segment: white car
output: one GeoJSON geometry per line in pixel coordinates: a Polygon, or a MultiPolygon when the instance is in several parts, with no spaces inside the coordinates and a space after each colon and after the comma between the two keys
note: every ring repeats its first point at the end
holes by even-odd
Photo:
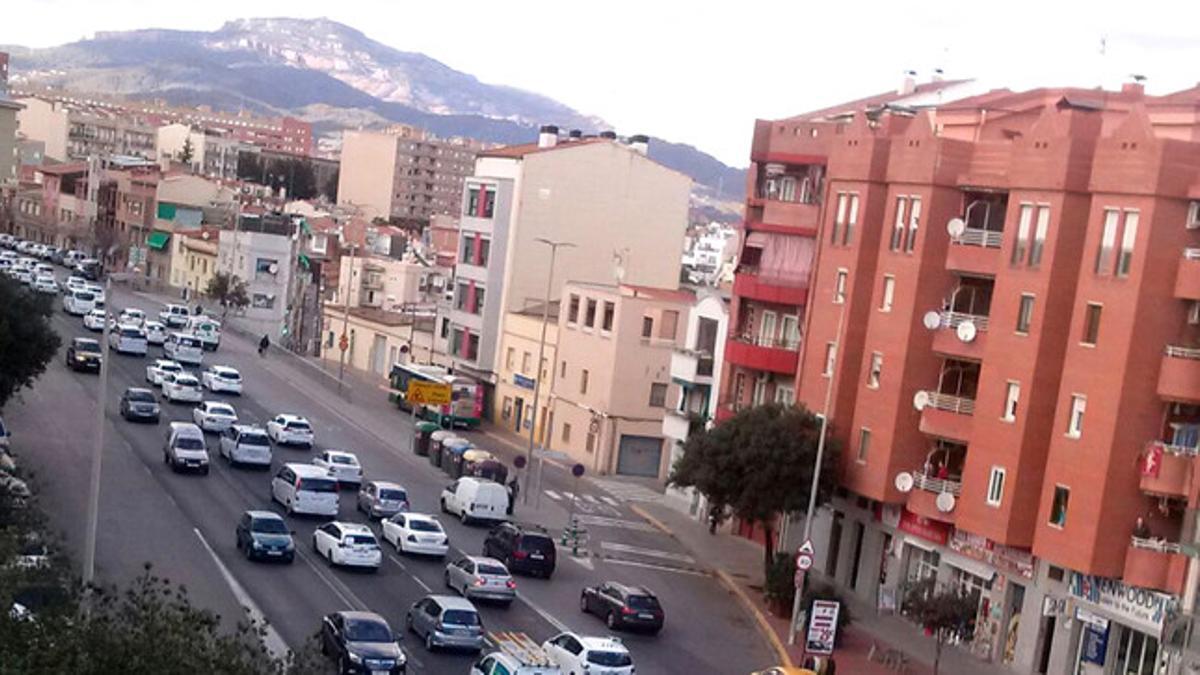
{"type": "Polygon", "coordinates": [[[327,559],[331,565],[341,565],[363,567],[378,570],[382,563],[382,552],[375,536],[368,526],[357,523],[334,521],[320,527],[313,533],[313,546],[315,551],[327,559]]]}
{"type": "Polygon", "coordinates": [[[225,392],[242,395],[242,378],[237,370],[229,366],[213,365],[206,369],[202,374],[202,383],[210,392],[225,392]]]}
{"type": "Polygon", "coordinates": [[[219,453],[232,464],[253,464],[270,468],[272,456],[270,442],[264,430],[258,426],[236,424],[223,431],[220,438],[219,453]]]}
{"type": "Polygon", "coordinates": [[[143,327],[146,333],[148,343],[154,345],[161,345],[165,343],[169,335],[168,328],[160,322],[156,321],[146,321],[143,327]]]}
{"type": "Polygon", "coordinates": [[[192,411],[193,421],[205,432],[221,432],[237,423],[238,419],[235,409],[231,406],[225,403],[217,401],[203,401],[192,411]]]}
{"type": "Polygon", "coordinates": [[[57,294],[59,289],[53,277],[51,276],[39,276],[35,281],[33,285],[34,290],[41,293],[52,294],[57,294]]]}
{"type": "Polygon", "coordinates": [[[118,318],[119,323],[123,324],[134,324],[140,326],[145,323],[145,315],[142,310],[134,308],[125,308],[120,314],[118,318]]]}
{"type": "Polygon", "coordinates": [[[559,666],[563,673],[587,673],[591,675],[632,675],[635,671],[632,659],[628,651],[619,639],[612,637],[594,637],[582,636],[568,631],[559,634],[543,643],[542,648],[552,662],[559,666]]]}
{"type": "Polygon", "coordinates": [[[53,279],[55,270],[52,265],[45,263],[39,263],[35,265],[34,270],[35,276],[40,277],[45,276],[53,279]]]}
{"type": "Polygon", "coordinates": [[[84,327],[90,330],[98,332],[104,330],[104,325],[107,315],[104,309],[93,309],[83,316],[83,323],[84,327]]]}
{"type": "Polygon", "coordinates": [[[273,442],[282,445],[300,445],[312,448],[314,441],[314,436],[311,425],[305,418],[292,414],[280,414],[268,422],[266,426],[268,435],[273,442]]]}
{"type": "Polygon", "coordinates": [[[106,295],[103,287],[95,284],[89,284],[84,287],[87,291],[93,294],[95,306],[100,307],[105,305],[106,301],[106,295]]]}
{"type": "Polygon", "coordinates": [[[326,450],[313,460],[312,464],[327,470],[330,476],[338,480],[339,484],[347,484],[360,485],[362,480],[362,469],[357,458],[353,453],[337,450],[326,450]]]}
{"type": "Polygon", "coordinates": [[[183,366],[176,361],[165,359],[158,359],[153,364],[146,366],[146,380],[151,383],[157,386],[161,386],[163,375],[167,373],[176,374],[183,372],[183,366]]]}
{"type": "Polygon", "coordinates": [[[202,401],[203,395],[199,380],[188,372],[182,372],[178,374],[165,374],[162,379],[162,390],[164,398],[169,402],[183,402],[198,403],[202,401]]]}
{"type": "Polygon", "coordinates": [[[426,555],[444,557],[449,550],[448,537],[437,519],[430,515],[402,512],[396,514],[382,522],[382,536],[385,541],[392,544],[400,553],[426,555]]]}
{"type": "Polygon", "coordinates": [[[31,285],[33,282],[33,276],[27,268],[15,268],[10,275],[19,282],[26,285],[31,285]]]}

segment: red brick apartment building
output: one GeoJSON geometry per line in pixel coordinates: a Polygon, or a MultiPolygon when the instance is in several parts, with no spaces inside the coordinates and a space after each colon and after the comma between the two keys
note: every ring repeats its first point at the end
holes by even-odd
{"type": "Polygon", "coordinates": [[[1014,673],[1178,673],[1200,661],[1188,630],[1200,571],[1196,557],[1200,432],[1200,87],[1157,98],[1130,84],[1117,91],[1073,89],[998,90],[963,98],[940,82],[943,96],[883,96],[785,120],[756,123],[741,262],[736,280],[722,412],[769,400],[796,401],[828,414],[843,448],[839,496],[815,524],[819,571],[855,596],[887,612],[898,605],[906,584],[927,576],[981,594],[971,648],[983,660],[1008,664],[1014,673]]]}

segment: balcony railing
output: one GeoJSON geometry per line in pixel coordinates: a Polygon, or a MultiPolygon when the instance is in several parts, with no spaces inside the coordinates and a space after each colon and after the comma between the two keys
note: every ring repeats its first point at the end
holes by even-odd
{"type": "Polygon", "coordinates": [[[954,244],[977,246],[988,248],[999,248],[1002,246],[1003,234],[1001,231],[996,231],[973,228],[966,228],[961,235],[951,239],[954,244]]]}
{"type": "Polygon", "coordinates": [[[945,493],[949,493],[957,497],[961,494],[962,484],[960,480],[944,479],[926,475],[920,470],[916,470],[912,472],[915,488],[938,494],[945,493]]]}
{"type": "Polygon", "coordinates": [[[1200,260],[1200,248],[1185,248],[1183,251],[1183,255],[1184,259],[1191,260],[1200,260]]]}
{"type": "Polygon", "coordinates": [[[929,396],[929,406],[939,410],[947,411],[967,415],[973,415],[975,406],[975,399],[935,392],[928,392],[929,396]]]}
{"type": "Polygon", "coordinates": [[[1178,445],[1162,441],[1153,441],[1148,444],[1149,448],[1157,447],[1161,448],[1162,452],[1165,454],[1188,457],[1194,457],[1200,454],[1200,447],[1178,445]]]}
{"type": "Polygon", "coordinates": [[[1176,542],[1169,542],[1161,538],[1140,538],[1134,535],[1131,540],[1131,544],[1133,548],[1158,552],[1163,553],[1171,553],[1178,554],[1183,552],[1180,544],[1176,542]]]}
{"type": "Polygon", "coordinates": [[[793,195],[789,196],[783,194],[778,190],[769,190],[764,187],[760,187],[756,192],[756,197],[761,200],[798,204],[810,204],[814,205],[819,203],[816,190],[812,190],[808,195],[802,194],[799,186],[797,186],[793,195]]]}
{"type": "Polygon", "coordinates": [[[1200,349],[1168,345],[1165,349],[1166,356],[1174,358],[1179,358],[1196,360],[1200,360],[1200,349]]]}
{"type": "MultiPolygon", "coordinates": [[[[734,340],[741,343],[762,347],[781,349],[792,351],[798,350],[800,343],[800,339],[768,338],[755,335],[739,335],[733,337],[734,340]]],[[[711,373],[711,363],[710,365],[710,375],[711,373]]]]}
{"type": "Polygon", "coordinates": [[[961,323],[972,322],[978,331],[986,331],[988,327],[988,316],[983,316],[945,310],[940,313],[941,321],[940,328],[947,328],[956,329],[961,323]]]}

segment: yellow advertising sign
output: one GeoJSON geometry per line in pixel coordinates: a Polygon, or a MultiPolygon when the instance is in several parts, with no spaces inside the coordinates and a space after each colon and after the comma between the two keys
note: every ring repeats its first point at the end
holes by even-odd
{"type": "Polygon", "coordinates": [[[424,382],[413,379],[409,381],[406,396],[407,402],[412,404],[433,405],[449,405],[451,401],[451,386],[443,383],[424,382]]]}

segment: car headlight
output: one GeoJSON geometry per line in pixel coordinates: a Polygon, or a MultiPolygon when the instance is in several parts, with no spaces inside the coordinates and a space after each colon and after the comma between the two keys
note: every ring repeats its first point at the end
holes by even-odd
{"type": "Polygon", "coordinates": [[[361,664],[363,660],[362,656],[353,652],[348,652],[348,657],[351,662],[355,664],[361,664]]]}
{"type": "Polygon", "coordinates": [[[407,659],[406,655],[402,650],[398,656],[396,660],[396,664],[401,666],[406,665],[407,659]]]}
{"type": "Polygon", "coordinates": [[[253,540],[252,543],[252,547],[257,550],[262,548],[262,543],[257,540],[253,540]]]}
{"type": "Polygon", "coordinates": [[[80,354],[76,354],[75,356],[75,360],[79,362],[82,362],[86,360],[86,357],[80,354]]]}

